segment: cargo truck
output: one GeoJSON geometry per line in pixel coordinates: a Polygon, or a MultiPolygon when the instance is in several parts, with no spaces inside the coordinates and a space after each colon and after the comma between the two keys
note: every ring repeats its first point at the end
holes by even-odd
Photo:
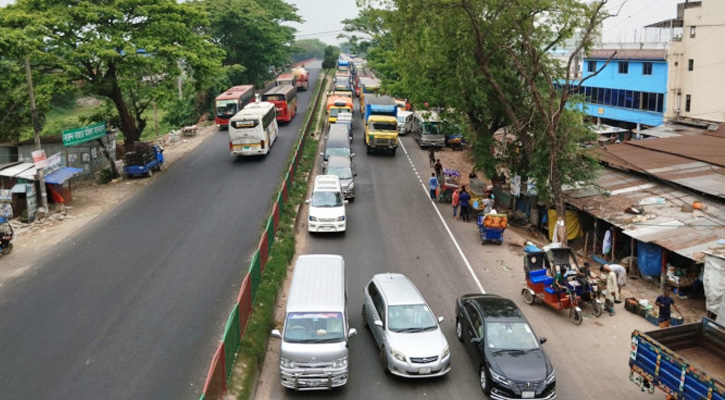
{"type": "Polygon", "coordinates": [[[398,108],[392,98],[388,96],[380,96],[367,94],[363,118],[365,123],[365,141],[367,153],[369,154],[374,151],[382,151],[394,155],[398,146],[398,128],[396,116],[398,108]]]}
{"type": "Polygon", "coordinates": [[[652,394],[656,387],[668,394],[670,399],[683,400],[707,399],[716,400],[725,400],[725,327],[708,318],[704,318],[701,322],[686,324],[645,332],[634,331],[631,336],[630,369],[630,380],[642,389],[652,394]]]}
{"type": "Polygon", "coordinates": [[[309,72],[302,66],[292,69],[292,73],[296,79],[296,87],[298,91],[305,90],[305,91],[309,89],[309,72]]]}

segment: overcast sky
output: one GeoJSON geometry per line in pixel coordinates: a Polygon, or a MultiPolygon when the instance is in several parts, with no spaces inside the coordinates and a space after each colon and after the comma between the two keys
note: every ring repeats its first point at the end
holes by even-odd
{"type": "MultiPolygon", "coordinates": [[[[614,13],[624,2],[624,6],[618,16],[606,21],[603,31],[603,42],[613,42],[642,40],[643,26],[676,16],[676,4],[685,0],[610,0],[609,10],[614,13]]],[[[342,31],[341,20],[349,18],[354,18],[358,12],[355,0],[286,0],[298,7],[299,13],[305,21],[303,24],[293,24],[298,30],[298,38],[318,38],[327,43],[335,44],[340,41],[336,38],[342,31]]],[[[13,2],[13,0],[0,0],[0,7],[13,2]]],[[[708,1],[724,1],[722,0],[704,0],[708,1]]]]}

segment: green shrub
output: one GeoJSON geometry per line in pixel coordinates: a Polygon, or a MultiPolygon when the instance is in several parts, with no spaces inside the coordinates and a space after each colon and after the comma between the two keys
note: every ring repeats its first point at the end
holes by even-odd
{"type": "Polygon", "coordinates": [[[100,184],[106,184],[110,182],[115,178],[119,178],[119,175],[114,176],[113,171],[109,168],[104,168],[98,173],[97,182],[100,184]]]}

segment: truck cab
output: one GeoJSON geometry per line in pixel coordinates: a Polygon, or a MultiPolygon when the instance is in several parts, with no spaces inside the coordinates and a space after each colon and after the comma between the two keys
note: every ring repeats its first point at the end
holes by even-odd
{"type": "Polygon", "coordinates": [[[377,96],[369,93],[366,98],[364,118],[365,124],[365,139],[366,149],[368,154],[374,151],[382,151],[394,155],[398,146],[398,122],[396,118],[398,109],[393,99],[387,96],[377,96]]]}

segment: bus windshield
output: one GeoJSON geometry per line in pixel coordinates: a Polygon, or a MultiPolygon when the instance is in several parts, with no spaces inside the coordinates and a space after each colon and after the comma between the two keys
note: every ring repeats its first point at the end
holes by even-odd
{"type": "Polygon", "coordinates": [[[344,339],[344,322],[341,313],[334,312],[328,313],[306,312],[290,312],[287,316],[285,327],[285,341],[295,343],[308,343],[337,342],[344,339]]]}
{"type": "Polygon", "coordinates": [[[285,96],[282,94],[271,94],[269,95],[265,95],[264,101],[283,101],[285,100],[285,96]]]}
{"type": "Polygon", "coordinates": [[[220,100],[216,102],[216,108],[217,116],[231,116],[237,113],[238,109],[237,108],[237,100],[220,100]]]}
{"type": "Polygon", "coordinates": [[[440,129],[440,124],[437,122],[423,122],[423,134],[437,135],[441,134],[440,129]]]}

